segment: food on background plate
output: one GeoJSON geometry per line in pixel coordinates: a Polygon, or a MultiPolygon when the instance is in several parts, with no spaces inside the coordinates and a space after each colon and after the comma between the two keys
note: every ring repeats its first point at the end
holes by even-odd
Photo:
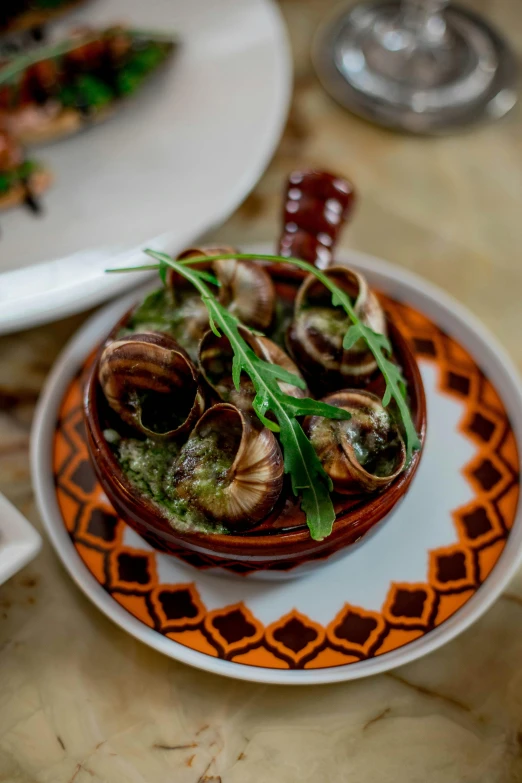
{"type": "Polygon", "coordinates": [[[117,26],[99,30],[85,29],[78,31],[67,40],[43,46],[4,62],[0,66],[0,116],[6,128],[20,141],[28,144],[48,141],[72,134],[89,124],[99,122],[115,110],[120,100],[134,94],[152,73],[167,60],[174,48],[174,40],[169,36],[117,26]]]}
{"type": "MultiPolygon", "coordinates": [[[[408,350],[362,274],[333,263],[333,247],[354,196],[349,182],[321,172],[307,172],[290,175],[280,256],[242,254],[230,248],[190,249],[176,259],[147,250],[158,263],[143,268],[157,268],[163,284],[120,322],[97,358],[86,399],[87,426],[92,430],[93,418],[101,424],[104,445],[124,483],[178,533],[195,532],[218,537],[241,531],[247,536],[261,527],[267,533],[279,533],[278,516],[293,502],[299,504],[311,538],[319,542],[331,535],[343,496],[357,496],[360,508],[398,481],[418,460],[420,443],[418,399],[414,416],[409,405],[411,392],[398,359],[408,350]]],[[[111,481],[96,465],[102,483],[111,481]]],[[[96,463],[96,450],[91,442],[91,453],[96,463]]]]}
{"type": "Polygon", "coordinates": [[[71,8],[80,4],[83,0],[2,0],[0,7],[0,34],[28,30],[41,27],[54,18],[66,12],[71,8]]]}
{"type": "Polygon", "coordinates": [[[38,196],[51,184],[51,175],[38,162],[26,158],[22,146],[5,130],[0,127],[0,211],[25,203],[33,210],[38,210],[38,196]]]}

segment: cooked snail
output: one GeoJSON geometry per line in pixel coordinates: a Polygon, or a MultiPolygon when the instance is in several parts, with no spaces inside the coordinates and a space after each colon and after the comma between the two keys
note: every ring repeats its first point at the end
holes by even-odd
{"type": "Polygon", "coordinates": [[[270,277],[262,267],[248,261],[233,259],[219,259],[213,262],[213,269],[220,283],[219,296],[219,301],[231,311],[243,324],[262,330],[267,328],[272,321],[276,296],[274,286],[270,277]]]}
{"type": "MultiPolygon", "coordinates": [[[[275,301],[275,290],[271,278],[263,268],[253,263],[232,258],[216,260],[207,264],[198,264],[199,269],[212,269],[220,284],[219,293],[219,301],[233,313],[243,324],[259,329],[266,329],[272,321],[275,301]]],[[[199,340],[208,327],[208,313],[199,295],[192,286],[174,270],[170,269],[167,276],[167,287],[171,292],[178,307],[178,317],[183,321],[185,330],[192,340],[199,340]]],[[[178,256],[178,260],[185,260],[195,257],[233,254],[236,250],[231,247],[215,247],[210,246],[201,248],[189,248],[178,256]]]]}
{"type": "MultiPolygon", "coordinates": [[[[235,389],[232,378],[232,366],[233,352],[228,339],[224,336],[218,337],[211,331],[207,331],[201,341],[198,354],[198,363],[202,374],[207,382],[223,401],[232,403],[242,410],[247,412],[251,411],[252,401],[255,395],[255,391],[252,381],[245,375],[241,376],[240,390],[235,389]]],[[[278,365],[302,380],[302,376],[298,368],[286,353],[277,345],[267,338],[259,335],[254,335],[246,329],[240,328],[240,333],[256,355],[265,360],[278,365]]],[[[279,386],[285,393],[295,397],[306,397],[306,392],[295,386],[285,382],[280,382],[279,386]]]]}
{"type": "Polygon", "coordinates": [[[190,430],[206,408],[204,395],[198,381],[198,373],[193,363],[174,339],[165,334],[151,332],[132,335],[114,340],[105,347],[99,362],[99,378],[102,389],[110,406],[122,420],[143,434],[155,440],[174,439],[190,430]]]}
{"type": "MultiPolygon", "coordinates": [[[[365,384],[377,368],[375,358],[361,338],[348,351],[343,348],[343,338],[351,323],[343,308],[332,306],[332,294],[318,279],[311,275],[304,280],[296,295],[294,317],[287,333],[287,342],[296,362],[306,370],[307,374],[330,388],[341,385],[360,386],[365,384]]],[[[328,269],[325,274],[350,296],[357,314],[361,321],[378,333],[386,334],[386,322],[384,313],[377,298],[369,288],[366,279],[358,273],[346,267],[336,266],[328,269]]]]}
{"type": "MultiPolygon", "coordinates": [[[[193,285],[180,275],[174,269],[170,268],[167,273],[166,284],[167,290],[172,298],[176,313],[178,326],[174,334],[181,344],[190,354],[193,359],[197,351],[197,346],[202,336],[208,328],[209,321],[208,312],[198,292],[194,289],[193,285]]],[[[192,257],[210,256],[220,254],[228,254],[235,251],[230,247],[210,247],[188,248],[177,256],[177,260],[186,260],[192,257]]],[[[210,262],[197,265],[199,270],[210,270],[210,262]]]]}
{"type": "Polygon", "coordinates": [[[209,519],[233,529],[252,527],[266,516],[273,508],[281,492],[283,483],[283,460],[279,446],[272,432],[266,428],[256,429],[246,416],[235,406],[223,402],[208,409],[198,422],[181,451],[173,469],[173,482],[179,496],[187,500],[209,519]]]}
{"type": "Polygon", "coordinates": [[[324,402],[349,411],[353,416],[348,420],[335,420],[316,416],[306,417],[305,429],[325,470],[332,480],[334,488],[338,493],[374,492],[390,484],[404,469],[406,462],[406,450],[402,437],[389,412],[385,409],[377,396],[365,390],[341,390],[323,398],[324,402]]]}

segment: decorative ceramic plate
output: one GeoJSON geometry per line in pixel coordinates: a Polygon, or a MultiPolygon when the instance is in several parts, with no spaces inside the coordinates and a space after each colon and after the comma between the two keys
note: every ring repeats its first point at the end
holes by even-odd
{"type": "Polygon", "coordinates": [[[117,20],[140,28],[175,32],[181,43],[168,64],[153,75],[138,94],[122,104],[110,119],[71,137],[35,150],[34,157],[48,164],[55,182],[42,198],[43,215],[35,217],[22,207],[0,215],[0,333],[12,331],[88,308],[137,284],[134,276],[104,276],[106,266],[128,265],[140,261],[144,244],[175,252],[227,217],[256,184],[277,145],[285,121],[291,93],[291,62],[283,19],[272,0],[93,0],[61,19],[56,27],[66,30],[77,24],[108,25],[117,20]]]}
{"type": "Polygon", "coordinates": [[[383,671],[417,658],[447,642],[477,619],[500,593],[520,562],[522,553],[522,519],[518,508],[522,404],[518,378],[509,360],[483,327],[455,301],[419,278],[386,263],[352,252],[345,260],[365,272],[413,347],[421,369],[428,402],[428,433],[422,463],[404,502],[373,534],[338,559],[303,577],[282,581],[258,581],[243,573],[220,575],[196,553],[188,562],[156,552],[117,518],[96,481],[88,456],[82,414],[82,376],[93,350],[135,298],[130,296],[102,310],[84,326],[59,359],[41,400],[33,432],[33,477],[40,509],[51,540],[74,580],[102,611],[135,637],[173,658],[216,673],[249,680],[291,684],[318,683],[352,679],[383,671]]]}

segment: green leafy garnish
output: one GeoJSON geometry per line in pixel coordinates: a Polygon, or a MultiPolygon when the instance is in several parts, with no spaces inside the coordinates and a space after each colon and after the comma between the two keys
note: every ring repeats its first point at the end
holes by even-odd
{"type": "Polygon", "coordinates": [[[32,174],[41,169],[41,167],[36,161],[30,160],[26,160],[19,166],[12,170],[0,172],[0,195],[3,195],[9,192],[15,186],[28,180],[32,174]]]}
{"type": "Polygon", "coordinates": [[[99,78],[90,74],[80,74],[72,83],[64,84],[59,91],[58,98],[63,106],[74,108],[78,106],[88,106],[97,109],[102,108],[111,102],[114,98],[114,94],[107,84],[99,78]]]}
{"type": "Polygon", "coordinates": [[[285,472],[290,474],[294,494],[300,494],[311,537],[316,540],[321,540],[331,534],[335,513],[330,495],[332,484],[296,417],[307,415],[316,415],[345,420],[351,416],[348,412],[309,398],[298,399],[282,393],[278,382],[283,381],[304,389],[302,381],[294,375],[257,357],[237,329],[242,324],[214,296],[205,284],[202,272],[191,268],[195,264],[222,259],[263,260],[275,263],[288,263],[316,276],[332,294],[332,306],[342,307],[352,323],[344,336],[343,347],[348,350],[360,339],[364,340],[373,355],[386,383],[383,405],[387,406],[394,399],[403,425],[408,462],[420,443],[406,400],[406,385],[400,369],[391,358],[392,348],[386,336],[377,333],[360,321],[350,297],[316,267],[300,259],[266,254],[224,254],[212,256],[191,257],[183,261],[175,261],[165,254],[147,249],[145,252],[160,263],[131,268],[106,270],[110,272],[150,271],[157,270],[164,283],[169,266],[191,282],[199,292],[209,314],[210,327],[218,337],[222,333],[229,339],[233,352],[232,374],[235,387],[239,388],[240,376],[243,371],[251,378],[256,394],[252,407],[263,424],[279,434],[284,457],[285,472]],[[277,423],[265,417],[270,410],[277,423]]]}
{"type": "MultiPolygon", "coordinates": [[[[67,79],[67,75],[60,85],[58,96],[63,105],[70,107],[85,105],[100,109],[116,97],[125,96],[135,91],[149,74],[168,56],[176,42],[174,37],[161,32],[157,33],[139,30],[125,29],[125,33],[131,38],[131,47],[124,63],[116,69],[115,84],[106,82],[101,71],[98,75],[88,74],[74,75],[72,81],[67,79]]],[[[27,68],[40,62],[51,59],[58,60],[67,54],[85,45],[102,39],[111,28],[88,32],[82,36],[74,36],[68,39],[37,47],[29,53],[19,54],[0,67],[0,86],[5,85],[18,86],[27,68]]]]}

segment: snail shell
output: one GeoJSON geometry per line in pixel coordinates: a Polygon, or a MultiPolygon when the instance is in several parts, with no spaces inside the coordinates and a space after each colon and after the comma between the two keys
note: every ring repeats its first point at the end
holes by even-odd
{"type": "MultiPolygon", "coordinates": [[[[262,267],[252,261],[230,258],[232,259],[219,259],[213,262],[197,264],[198,269],[213,271],[220,283],[218,300],[246,325],[259,329],[266,329],[272,321],[276,297],[274,286],[270,277],[262,267]]],[[[201,337],[203,333],[208,327],[208,312],[190,283],[183,278],[174,270],[170,269],[167,275],[167,286],[173,294],[175,303],[179,305],[188,295],[197,299],[192,312],[187,314],[186,322],[187,328],[201,337]]],[[[192,257],[227,255],[237,252],[235,248],[226,246],[208,246],[199,248],[190,248],[184,251],[178,256],[178,260],[186,260],[192,257]]]]}
{"type": "MultiPolygon", "coordinates": [[[[170,294],[174,304],[183,323],[183,334],[177,335],[180,341],[193,358],[197,345],[202,336],[208,328],[209,321],[207,309],[200,296],[192,284],[179,274],[176,270],[169,268],[167,272],[166,287],[170,294]]],[[[234,248],[228,247],[209,246],[189,248],[179,254],[176,260],[184,260],[194,257],[208,256],[222,254],[229,254],[235,252],[234,248]]],[[[209,271],[211,267],[210,262],[197,264],[197,269],[209,271]]]]}
{"type": "MultiPolygon", "coordinates": [[[[310,275],[303,281],[296,296],[293,320],[287,332],[287,344],[298,365],[314,378],[321,377],[329,389],[340,385],[361,386],[367,382],[377,367],[374,356],[361,338],[347,351],[342,346],[344,336],[350,325],[349,319],[342,308],[332,306],[331,293],[315,276],[310,275]]],[[[362,275],[346,267],[336,266],[329,269],[324,273],[349,295],[360,320],[374,331],[382,334],[386,334],[386,319],[378,299],[369,288],[367,281],[362,275]]]]}
{"type": "Polygon", "coordinates": [[[270,513],[279,497],[283,484],[283,460],[280,448],[272,432],[266,428],[256,429],[246,415],[232,404],[220,403],[208,409],[200,419],[181,451],[173,469],[173,478],[177,493],[192,504],[209,519],[233,529],[244,529],[255,525],[270,513]]]}
{"type": "MultiPolygon", "coordinates": [[[[227,337],[223,336],[218,337],[211,331],[207,331],[201,341],[198,354],[198,362],[201,373],[207,382],[223,401],[232,403],[243,411],[248,412],[252,411],[252,402],[255,395],[255,390],[251,381],[244,373],[241,377],[240,389],[236,390],[232,378],[232,364],[233,352],[227,337]]],[[[245,328],[240,327],[239,332],[257,356],[267,361],[280,366],[284,369],[302,379],[302,375],[297,367],[287,354],[276,344],[264,336],[254,335],[245,328]]],[[[279,386],[283,392],[291,396],[302,398],[308,393],[295,386],[285,382],[279,382],[279,386]]]]}
{"type": "Polygon", "coordinates": [[[276,297],[274,285],[270,277],[262,267],[251,261],[234,259],[220,259],[213,262],[213,268],[221,285],[219,291],[219,301],[243,323],[248,326],[263,330],[269,327],[273,318],[276,297]]]}
{"type": "Polygon", "coordinates": [[[101,356],[99,366],[99,381],[110,407],[119,415],[122,420],[143,434],[155,440],[174,439],[189,431],[206,408],[204,395],[199,383],[196,367],[174,339],[164,333],[140,333],[114,340],[106,346],[101,356]]]}
{"type": "Polygon", "coordinates": [[[325,470],[332,480],[335,491],[344,494],[363,492],[373,492],[383,488],[396,479],[406,466],[406,448],[398,428],[377,396],[365,390],[342,390],[323,397],[324,402],[348,411],[353,415],[349,420],[335,420],[317,416],[305,418],[304,427],[325,470]]]}

